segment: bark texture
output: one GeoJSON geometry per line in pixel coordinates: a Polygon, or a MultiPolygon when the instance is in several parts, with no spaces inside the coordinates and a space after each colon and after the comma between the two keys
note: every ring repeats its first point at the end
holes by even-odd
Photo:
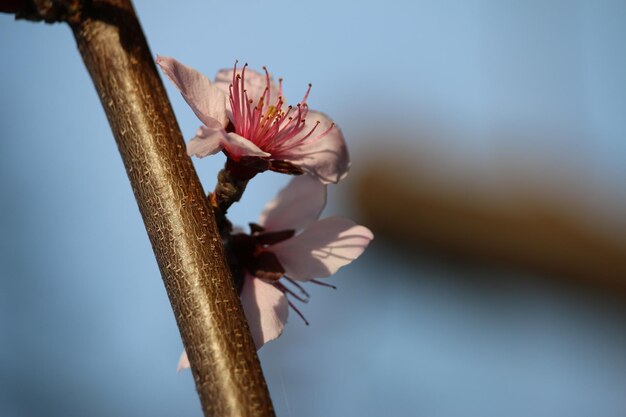
{"type": "Polygon", "coordinates": [[[94,83],[112,129],[153,248],[190,362],[205,416],[274,416],[273,408],[239,298],[233,284],[212,210],[186,151],[185,144],[130,0],[81,1],[39,0],[18,2],[13,0],[0,9],[31,20],[65,21],[71,26],[80,52],[94,83]]]}

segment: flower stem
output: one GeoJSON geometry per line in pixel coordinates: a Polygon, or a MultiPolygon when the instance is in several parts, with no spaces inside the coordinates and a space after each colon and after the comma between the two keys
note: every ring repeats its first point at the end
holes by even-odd
{"type": "Polygon", "coordinates": [[[209,195],[209,199],[214,212],[219,232],[223,239],[228,237],[232,229],[232,225],[226,217],[227,210],[236,202],[240,200],[245,190],[250,178],[243,177],[236,175],[236,171],[232,170],[232,161],[228,159],[225,166],[218,174],[218,178],[216,186],[213,192],[209,195]]]}

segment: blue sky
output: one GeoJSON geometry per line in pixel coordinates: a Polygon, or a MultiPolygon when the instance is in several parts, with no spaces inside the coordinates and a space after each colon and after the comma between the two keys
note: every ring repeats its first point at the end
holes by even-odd
{"type": "MultiPolygon", "coordinates": [[[[626,62],[626,4],[621,1],[483,1],[293,2],[181,2],[142,0],[134,2],[153,53],[172,56],[210,75],[238,59],[258,68],[264,65],[284,80],[287,99],[297,100],[312,81],[311,107],[329,113],[343,129],[352,152],[354,171],[368,155],[429,149],[446,162],[446,177],[504,182],[497,174],[518,175],[547,188],[580,184],[581,192],[572,191],[586,209],[623,221],[626,172],[626,62]]],[[[0,107],[0,358],[0,415],[10,417],[38,415],[200,416],[191,375],[174,373],[181,345],[156,264],[108,124],[67,26],[14,22],[10,16],[0,15],[1,84],[0,107]]],[[[561,292],[510,271],[451,268],[425,256],[396,253],[382,241],[374,244],[368,257],[341,271],[334,280],[340,290],[315,289],[305,312],[313,324],[306,328],[293,316],[283,337],[260,351],[262,362],[279,415],[570,416],[623,415],[626,380],[624,309],[619,302],[561,292]],[[481,293],[461,283],[473,274],[498,274],[507,285],[481,293]]],[[[253,180],[243,202],[232,211],[235,224],[252,221],[286,178],[269,173],[253,180]]],[[[165,82],[184,136],[191,137],[199,123],[175,90],[165,82]]],[[[206,189],[212,187],[222,156],[195,162],[206,189]]],[[[349,215],[340,198],[349,185],[339,185],[330,211],[349,215]]]]}

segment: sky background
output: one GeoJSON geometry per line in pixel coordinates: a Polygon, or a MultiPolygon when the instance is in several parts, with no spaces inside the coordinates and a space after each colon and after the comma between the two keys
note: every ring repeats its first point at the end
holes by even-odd
{"type": "MultiPolygon", "coordinates": [[[[310,106],[331,115],[344,130],[357,174],[369,158],[401,152],[432,153],[439,174],[453,181],[490,184],[503,189],[516,178],[547,191],[557,189],[574,201],[582,217],[601,218],[604,228],[624,232],[626,200],[626,3],[622,1],[405,1],[229,2],[136,0],[135,6],[153,54],[170,55],[210,76],[238,60],[283,77],[286,97],[296,102],[312,81],[310,106]]],[[[0,15],[0,358],[0,417],[70,416],[202,416],[191,375],[174,373],[182,346],[154,257],[120,158],[98,98],[67,26],[16,22],[9,15],[0,15]]],[[[312,301],[302,309],[311,323],[307,328],[293,313],[282,337],[259,352],[278,416],[611,416],[626,415],[626,309],[622,299],[556,286],[537,277],[512,271],[453,264],[381,239],[376,239],[363,257],[331,278],[340,290],[312,288],[312,301]]],[[[265,173],[252,181],[242,203],[231,209],[234,224],[255,221],[264,205],[288,178],[265,173]]],[[[184,136],[190,138],[200,123],[169,82],[165,83],[184,136]]],[[[330,190],[332,200],[327,212],[351,216],[350,179],[330,190]]],[[[223,156],[194,161],[206,190],[212,189],[223,156]]]]}

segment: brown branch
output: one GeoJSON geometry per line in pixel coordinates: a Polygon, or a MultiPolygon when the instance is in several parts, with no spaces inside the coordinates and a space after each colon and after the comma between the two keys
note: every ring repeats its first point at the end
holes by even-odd
{"type": "MultiPolygon", "coordinates": [[[[412,251],[414,246],[455,259],[478,264],[518,269],[609,291],[620,296],[626,295],[626,238],[614,236],[600,228],[595,228],[578,218],[575,202],[569,198],[560,200],[558,192],[546,195],[539,190],[529,193],[529,185],[511,180],[505,194],[484,188],[480,193],[468,192],[462,177],[452,184],[448,178],[438,178],[436,170],[429,170],[428,166],[437,166],[441,163],[431,158],[421,160],[415,150],[397,149],[392,153],[376,152],[376,158],[365,164],[367,170],[356,176],[356,198],[367,223],[371,225],[379,236],[390,238],[412,251]]],[[[429,155],[427,148],[421,155],[429,155]]]]}
{"type": "Polygon", "coordinates": [[[186,153],[183,139],[130,0],[77,1],[47,0],[16,1],[0,1],[0,11],[9,11],[30,20],[66,21],[72,28],[80,51],[104,107],[123,160],[156,257],[190,362],[205,416],[274,416],[273,408],[238,296],[234,288],[212,212],[190,160],[186,153]],[[24,7],[19,11],[15,10],[17,2],[24,7]]]}

